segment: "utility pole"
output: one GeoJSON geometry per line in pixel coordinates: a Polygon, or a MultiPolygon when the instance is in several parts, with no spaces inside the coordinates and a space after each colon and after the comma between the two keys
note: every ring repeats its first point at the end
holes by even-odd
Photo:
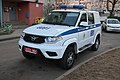
{"type": "Polygon", "coordinates": [[[2,0],[0,0],[0,29],[2,26],[2,0]]]}

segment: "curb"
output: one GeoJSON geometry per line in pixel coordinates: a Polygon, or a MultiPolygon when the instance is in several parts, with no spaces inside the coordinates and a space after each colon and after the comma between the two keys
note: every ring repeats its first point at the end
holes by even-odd
{"type": "Polygon", "coordinates": [[[15,36],[17,37],[12,37],[8,38],[0,39],[0,41],[4,41],[16,39],[21,37],[19,36],[15,36]]]}
{"type": "Polygon", "coordinates": [[[117,49],[119,49],[120,47],[115,47],[117,48],[113,48],[101,53],[100,54],[93,57],[83,62],[78,64],[78,65],[71,69],[66,72],[54,80],[61,80],[62,79],[69,74],[75,70],[79,67],[91,60],[97,57],[101,56],[101,55],[111,51],[117,49]]]}

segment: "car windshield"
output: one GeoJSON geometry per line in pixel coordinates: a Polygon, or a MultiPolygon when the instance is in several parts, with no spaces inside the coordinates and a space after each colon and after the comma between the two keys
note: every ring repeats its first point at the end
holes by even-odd
{"type": "Polygon", "coordinates": [[[76,23],[78,18],[79,14],[78,12],[59,12],[57,11],[55,12],[56,11],[49,13],[49,15],[44,19],[42,23],[48,24],[61,25],[74,26],[75,26],[76,23]]]}
{"type": "Polygon", "coordinates": [[[108,24],[120,24],[120,22],[117,20],[108,20],[108,24]]]}

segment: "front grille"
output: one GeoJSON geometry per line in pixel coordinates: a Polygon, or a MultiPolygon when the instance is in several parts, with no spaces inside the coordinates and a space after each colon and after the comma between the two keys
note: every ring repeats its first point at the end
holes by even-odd
{"type": "Polygon", "coordinates": [[[41,36],[33,35],[29,34],[25,34],[24,38],[23,39],[27,42],[41,44],[39,43],[44,43],[45,41],[45,37],[41,36]]]}

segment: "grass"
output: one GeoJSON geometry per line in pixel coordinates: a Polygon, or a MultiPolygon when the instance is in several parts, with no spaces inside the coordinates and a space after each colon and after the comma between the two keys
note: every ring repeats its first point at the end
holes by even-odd
{"type": "Polygon", "coordinates": [[[14,32],[14,30],[10,31],[12,32],[3,31],[1,28],[0,30],[0,35],[6,35],[10,34],[14,32]]]}

